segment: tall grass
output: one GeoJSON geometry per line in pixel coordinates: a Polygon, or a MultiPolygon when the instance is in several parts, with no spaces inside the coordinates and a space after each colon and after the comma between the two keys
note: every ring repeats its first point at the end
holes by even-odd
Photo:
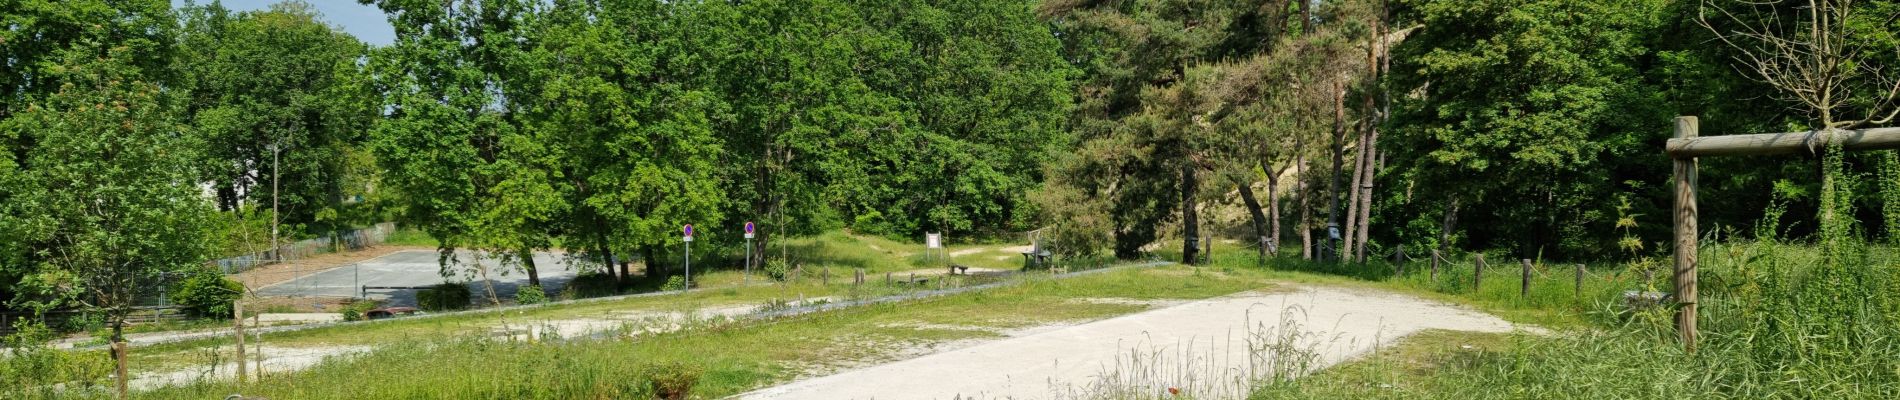
{"type": "MultiPolygon", "coordinates": [[[[1700,347],[1690,353],[1676,337],[1671,308],[1631,311],[1614,302],[1598,302],[1593,313],[1603,325],[1567,331],[1552,337],[1519,337],[1484,351],[1457,350],[1376,358],[1293,385],[1276,386],[1255,392],[1254,398],[1371,397],[1465,399],[1510,398],[1892,399],[1900,397],[1900,249],[1873,244],[1855,217],[1857,177],[1845,174],[1840,151],[1825,157],[1819,233],[1808,241],[1792,242],[1774,238],[1780,210],[1771,208],[1755,238],[1714,242],[1700,250],[1700,347]],[[1418,363],[1433,364],[1429,370],[1406,367],[1418,363]]],[[[1886,220],[1900,220],[1900,208],[1888,207],[1886,220]]],[[[1487,282],[1479,295],[1494,291],[1487,282]]],[[[1896,174],[1882,173],[1881,179],[1894,179],[1896,174]]]]}

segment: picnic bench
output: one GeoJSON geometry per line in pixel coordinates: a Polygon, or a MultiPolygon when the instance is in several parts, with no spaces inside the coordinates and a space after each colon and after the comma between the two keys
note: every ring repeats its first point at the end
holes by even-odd
{"type": "Polygon", "coordinates": [[[1052,252],[1042,246],[1040,238],[1040,230],[1028,232],[1028,234],[1031,244],[1031,248],[1023,252],[1025,262],[1024,269],[1030,269],[1042,267],[1050,265],[1052,257],[1052,252]]]}

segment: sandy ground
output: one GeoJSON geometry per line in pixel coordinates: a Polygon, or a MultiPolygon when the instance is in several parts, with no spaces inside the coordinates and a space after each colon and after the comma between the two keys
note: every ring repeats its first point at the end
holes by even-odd
{"type": "Polygon", "coordinates": [[[1243,398],[1251,380],[1276,373],[1295,375],[1341,362],[1426,328],[1505,333],[1515,328],[1501,319],[1462,308],[1395,294],[1317,286],[1275,294],[1250,293],[1176,305],[1160,309],[995,341],[759,390],[738,396],[747,399],[1044,399],[1118,397],[1158,397],[1170,387],[1182,388],[1198,398],[1243,398]]]}

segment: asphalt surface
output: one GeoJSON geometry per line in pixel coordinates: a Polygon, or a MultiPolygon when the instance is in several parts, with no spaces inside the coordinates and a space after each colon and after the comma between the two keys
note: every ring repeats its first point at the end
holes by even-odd
{"type": "MultiPolygon", "coordinates": [[[[452,277],[444,278],[444,269],[438,264],[438,252],[426,250],[410,250],[397,252],[345,266],[314,273],[259,289],[258,295],[270,296],[356,297],[363,294],[362,286],[424,287],[449,282],[467,283],[472,299],[487,299],[480,275],[474,273],[475,251],[457,251],[457,262],[447,269],[452,277]]],[[[578,274],[581,266],[569,266],[564,253],[537,252],[534,257],[543,289],[551,293],[557,293],[578,274]]],[[[512,299],[519,287],[528,284],[527,274],[517,268],[502,268],[499,261],[492,256],[481,258],[481,265],[489,266],[488,277],[493,281],[497,295],[503,299],[512,299]]],[[[388,300],[390,305],[415,306],[416,289],[370,289],[366,297],[373,300],[388,300]]]]}

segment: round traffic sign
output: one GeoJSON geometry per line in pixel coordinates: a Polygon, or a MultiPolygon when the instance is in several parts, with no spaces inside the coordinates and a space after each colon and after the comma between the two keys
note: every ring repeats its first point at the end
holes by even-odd
{"type": "Polygon", "coordinates": [[[755,226],[753,222],[747,221],[744,225],[744,233],[751,234],[755,232],[755,226]]]}
{"type": "Polygon", "coordinates": [[[693,228],[691,224],[685,224],[682,229],[683,231],[683,235],[687,237],[693,237],[693,228]]]}

